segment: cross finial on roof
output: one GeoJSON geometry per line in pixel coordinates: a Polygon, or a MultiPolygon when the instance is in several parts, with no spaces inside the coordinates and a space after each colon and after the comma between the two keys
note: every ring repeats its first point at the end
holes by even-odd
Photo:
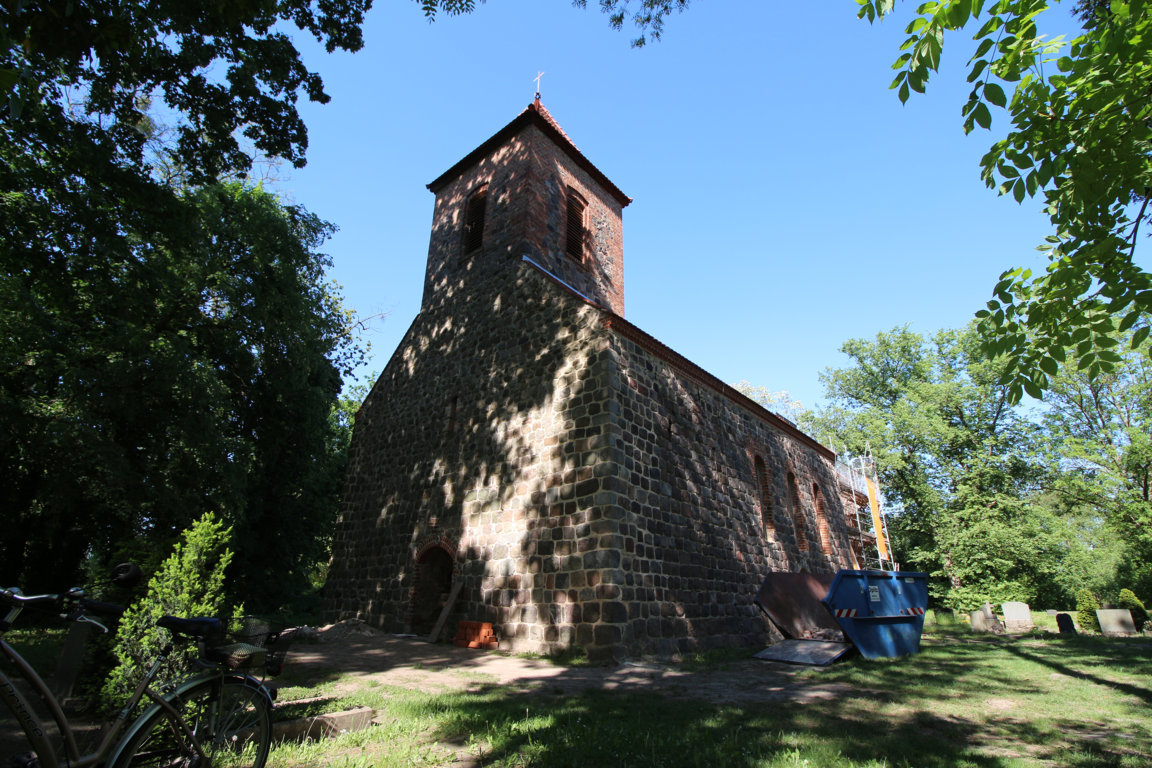
{"type": "Polygon", "coordinates": [[[539,71],[534,79],[536,85],[535,92],[535,99],[539,100],[541,95],[540,90],[540,81],[543,76],[545,72],[539,71]]]}

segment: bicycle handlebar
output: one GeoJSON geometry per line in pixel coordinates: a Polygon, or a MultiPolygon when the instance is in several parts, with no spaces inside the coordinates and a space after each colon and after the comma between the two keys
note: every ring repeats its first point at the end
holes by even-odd
{"type": "Polygon", "coordinates": [[[46,603],[55,603],[59,601],[69,593],[63,595],[57,594],[25,595],[17,588],[11,588],[7,589],[0,589],[0,602],[3,602],[12,607],[21,607],[46,603]]]}
{"type": "Polygon", "coordinates": [[[75,588],[60,594],[23,595],[18,588],[0,589],[0,604],[9,608],[20,609],[26,607],[48,605],[58,609],[64,609],[74,604],[76,609],[63,617],[72,620],[79,620],[89,613],[97,615],[119,617],[125,610],[123,606],[113,603],[90,600],[84,597],[84,590],[75,588]]]}

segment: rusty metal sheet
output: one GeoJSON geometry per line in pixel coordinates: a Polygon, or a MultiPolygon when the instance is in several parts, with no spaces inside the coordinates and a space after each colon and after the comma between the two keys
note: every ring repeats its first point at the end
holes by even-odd
{"type": "Polygon", "coordinates": [[[843,641],[843,635],[839,626],[821,602],[826,596],[836,574],[814,574],[794,572],[775,572],[768,575],[753,601],[776,625],[788,639],[812,639],[843,641]]]}

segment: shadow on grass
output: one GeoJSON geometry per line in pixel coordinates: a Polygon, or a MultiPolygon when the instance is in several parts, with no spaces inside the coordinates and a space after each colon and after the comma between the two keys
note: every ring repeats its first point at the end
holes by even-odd
{"type": "Polygon", "coordinates": [[[1045,666],[1063,675],[1110,688],[1119,693],[1139,698],[1146,704],[1152,704],[1152,688],[1105,677],[1084,670],[1084,666],[1105,666],[1115,669],[1127,665],[1143,663],[1145,672],[1152,672],[1152,661],[1148,657],[1151,645],[1140,641],[1128,642],[1109,639],[1102,640],[1085,638],[1079,641],[1064,641],[1064,647],[1044,645],[1045,653],[1040,653],[1020,644],[1007,645],[1006,650],[1020,658],[1045,666]],[[1059,659],[1062,655],[1079,663],[1079,668],[1073,667],[1059,659]],[[1101,643],[1109,644],[1101,647],[1101,643]]]}
{"type": "Polygon", "coordinates": [[[508,695],[506,691],[495,689],[454,697],[439,727],[440,739],[466,749],[484,765],[580,766],[597,765],[749,766],[772,765],[851,766],[916,765],[931,768],[949,766],[1001,766],[999,760],[970,755],[965,741],[978,730],[978,725],[916,711],[880,727],[848,700],[817,705],[768,704],[718,705],[648,693],[620,694],[592,691],[573,696],[508,695]]]}
{"type": "MultiPolygon", "coordinates": [[[[1149,673],[1149,661],[1139,645],[1004,638],[934,638],[918,656],[895,660],[856,660],[825,669],[797,670],[758,662],[726,661],[722,668],[752,681],[835,691],[835,697],[803,702],[796,700],[720,702],[699,698],[708,680],[722,670],[704,667],[670,686],[640,683],[613,691],[593,688],[574,692],[570,683],[587,678],[588,668],[551,668],[550,676],[532,679],[532,691],[477,680],[467,692],[437,694],[384,687],[377,688],[378,704],[361,700],[406,724],[405,730],[447,745],[484,766],[576,766],[629,764],[647,766],[795,766],[861,768],[923,767],[1016,768],[1023,765],[1138,768],[1151,765],[1152,718],[1127,699],[1135,695],[1145,705],[1150,692],[1138,682],[1149,673]],[[1067,693],[1066,680],[1041,673],[1047,668],[1100,687],[1100,711],[1085,710],[1067,693]],[[1108,726],[1109,711],[1123,715],[1122,733],[1108,726]]],[[[416,664],[421,669],[465,674],[485,657],[482,653],[462,656],[452,648],[421,644],[416,650],[373,652],[368,643],[345,660],[358,677],[382,662],[416,664]]],[[[315,667],[318,682],[338,671],[315,667]]]]}

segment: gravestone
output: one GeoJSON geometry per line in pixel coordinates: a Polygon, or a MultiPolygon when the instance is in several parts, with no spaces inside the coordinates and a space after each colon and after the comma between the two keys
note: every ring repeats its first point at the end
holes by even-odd
{"type": "Polygon", "coordinates": [[[1002,604],[1005,628],[1009,631],[1027,631],[1033,629],[1033,623],[1030,608],[1027,603],[1011,601],[1002,604]]]}
{"type": "Polygon", "coordinates": [[[982,608],[970,614],[970,622],[973,631],[979,631],[997,633],[1001,633],[1005,630],[1003,626],[997,618],[989,603],[985,603],[982,608]]]}
{"type": "Polygon", "coordinates": [[[1057,627],[1060,634],[1077,634],[1075,624],[1070,614],[1061,612],[1056,614],[1057,627]]]}
{"type": "Polygon", "coordinates": [[[1136,628],[1131,613],[1128,609],[1101,609],[1096,611],[1102,634],[1107,635],[1129,635],[1136,634],[1136,628]]]}

